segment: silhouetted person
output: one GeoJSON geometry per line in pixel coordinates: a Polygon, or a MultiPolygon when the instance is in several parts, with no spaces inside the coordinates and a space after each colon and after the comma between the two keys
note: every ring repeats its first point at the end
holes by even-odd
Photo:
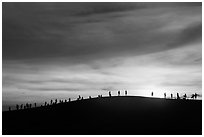
{"type": "Polygon", "coordinates": [[[185,97],[182,99],[186,99],[187,97],[187,95],[185,93],[183,97],[185,97]]]}
{"type": "Polygon", "coordinates": [[[67,102],[66,98],[65,100],[65,104],[67,102]]]}
{"type": "Polygon", "coordinates": [[[89,99],[91,99],[91,96],[89,96],[89,99]]]}
{"type": "Polygon", "coordinates": [[[109,91],[109,97],[111,97],[111,91],[109,91]]]}
{"type": "Polygon", "coordinates": [[[127,90],[125,90],[125,94],[127,97],[127,90]]]}
{"type": "Polygon", "coordinates": [[[16,108],[16,110],[19,110],[19,105],[17,103],[16,108]]]}
{"type": "Polygon", "coordinates": [[[71,98],[69,98],[69,102],[71,102],[71,98]]]}
{"type": "Polygon", "coordinates": [[[166,93],[164,93],[164,98],[166,98],[166,93]]]}
{"type": "Polygon", "coordinates": [[[98,98],[100,98],[100,95],[98,95],[98,98]]]}
{"type": "Polygon", "coordinates": [[[45,102],[44,105],[45,107],[47,104],[47,102],[45,102]]]}
{"type": "Polygon", "coordinates": [[[34,103],[35,108],[36,107],[36,103],[34,103]]]}
{"type": "Polygon", "coordinates": [[[195,99],[196,99],[198,95],[196,92],[195,95],[194,93],[195,99]]]}
{"type": "Polygon", "coordinates": [[[153,92],[152,91],[151,96],[153,96],[153,92]]]}
{"type": "Polygon", "coordinates": [[[173,94],[171,94],[171,99],[173,99],[173,94]]]}
{"type": "Polygon", "coordinates": [[[52,99],[50,102],[51,106],[53,102],[53,101],[52,99]]]}
{"type": "Polygon", "coordinates": [[[180,99],[179,94],[178,92],[177,95],[177,99],[180,99]]]}
{"type": "Polygon", "coordinates": [[[83,100],[83,97],[80,99],[83,100]]]}
{"type": "Polygon", "coordinates": [[[118,91],[118,96],[120,96],[120,91],[118,91]]]}
{"type": "Polygon", "coordinates": [[[26,104],[26,108],[29,108],[29,106],[27,102],[26,104]]]}
{"type": "Polygon", "coordinates": [[[32,108],[32,104],[30,104],[29,107],[32,108]]]}
{"type": "Polygon", "coordinates": [[[82,99],[81,98],[81,96],[79,94],[78,100],[82,99]]]}
{"type": "Polygon", "coordinates": [[[23,109],[23,104],[21,104],[20,109],[23,109]]]}
{"type": "Polygon", "coordinates": [[[11,111],[11,107],[9,105],[9,111],[11,111]]]}

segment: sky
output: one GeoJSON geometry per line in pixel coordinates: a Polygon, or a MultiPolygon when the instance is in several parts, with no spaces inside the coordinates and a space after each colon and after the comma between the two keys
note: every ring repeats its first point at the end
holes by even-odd
{"type": "Polygon", "coordinates": [[[101,95],[108,95],[108,91],[112,91],[112,95],[116,95],[118,90],[122,91],[127,90],[129,95],[134,95],[149,96],[153,90],[155,95],[162,98],[165,91],[168,97],[172,92],[175,96],[177,92],[181,95],[185,93],[189,96],[194,93],[202,94],[202,3],[140,3],[142,2],[126,3],[117,2],[109,3],[102,2],[52,3],[42,3],[4,2],[2,6],[2,97],[3,109],[16,104],[37,102],[39,104],[52,99],[66,99],[70,98],[75,99],[80,95],[85,97],[101,95]]]}

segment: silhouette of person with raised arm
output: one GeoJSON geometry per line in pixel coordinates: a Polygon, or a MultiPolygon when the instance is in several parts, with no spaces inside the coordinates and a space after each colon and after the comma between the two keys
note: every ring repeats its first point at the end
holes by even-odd
{"type": "Polygon", "coordinates": [[[19,105],[17,103],[16,108],[16,110],[19,110],[19,105]]]}
{"type": "Polygon", "coordinates": [[[197,98],[198,94],[196,93],[194,94],[195,100],[197,98]]]}
{"type": "Polygon", "coordinates": [[[127,90],[125,90],[125,94],[127,97],[127,90]]]}
{"type": "Polygon", "coordinates": [[[164,97],[166,100],[166,93],[164,93],[164,97]]]}
{"type": "Polygon", "coordinates": [[[173,94],[171,92],[171,99],[173,99],[173,94]]]}
{"type": "Polygon", "coordinates": [[[78,100],[82,99],[81,98],[81,96],[79,94],[78,100]]]}
{"type": "Polygon", "coordinates": [[[111,91],[109,91],[109,97],[111,97],[111,91]]]}
{"type": "Polygon", "coordinates": [[[153,92],[152,91],[151,96],[153,96],[153,92]]]}
{"type": "Polygon", "coordinates": [[[35,109],[36,107],[36,103],[34,103],[35,109]]]}
{"type": "Polygon", "coordinates": [[[177,99],[180,99],[179,94],[178,92],[177,95],[177,99]]]}
{"type": "Polygon", "coordinates": [[[118,96],[120,96],[120,91],[118,91],[118,96]]]}

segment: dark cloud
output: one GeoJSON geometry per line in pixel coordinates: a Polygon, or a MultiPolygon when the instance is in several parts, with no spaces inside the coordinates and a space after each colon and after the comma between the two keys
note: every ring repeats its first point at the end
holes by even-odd
{"type": "MultiPolygon", "coordinates": [[[[173,12],[181,13],[182,9],[178,8],[174,11],[172,11],[175,7],[187,7],[190,11],[192,8],[192,13],[197,12],[194,7],[200,6],[202,3],[3,3],[3,51],[3,60],[8,59],[37,59],[63,57],[67,57],[71,60],[74,59],[79,60],[109,57],[111,56],[131,54],[141,54],[158,51],[166,49],[166,47],[160,46],[171,41],[177,41],[170,45],[172,47],[195,39],[201,36],[200,24],[186,29],[182,33],[174,32],[157,33],[156,30],[165,25],[165,22],[160,21],[160,16],[164,14],[150,11],[165,7],[170,8],[170,10],[164,10],[164,13],[173,12]],[[155,15],[155,20],[151,18],[155,15]]],[[[185,17],[187,13],[183,12],[185,17]]]]}

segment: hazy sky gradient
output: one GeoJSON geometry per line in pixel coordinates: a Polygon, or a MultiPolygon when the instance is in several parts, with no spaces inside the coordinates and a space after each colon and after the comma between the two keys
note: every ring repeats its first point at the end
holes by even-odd
{"type": "Polygon", "coordinates": [[[162,96],[164,92],[171,93],[179,92],[181,94],[186,93],[189,95],[195,92],[201,93],[202,85],[202,10],[201,3],[10,3],[3,3],[2,29],[3,33],[3,71],[2,75],[3,81],[3,106],[19,103],[48,101],[52,98],[75,98],[80,94],[86,97],[90,95],[95,96],[99,94],[106,95],[108,90],[114,91],[127,89],[131,95],[141,95],[148,96],[153,90],[157,96],[162,96]]]}

